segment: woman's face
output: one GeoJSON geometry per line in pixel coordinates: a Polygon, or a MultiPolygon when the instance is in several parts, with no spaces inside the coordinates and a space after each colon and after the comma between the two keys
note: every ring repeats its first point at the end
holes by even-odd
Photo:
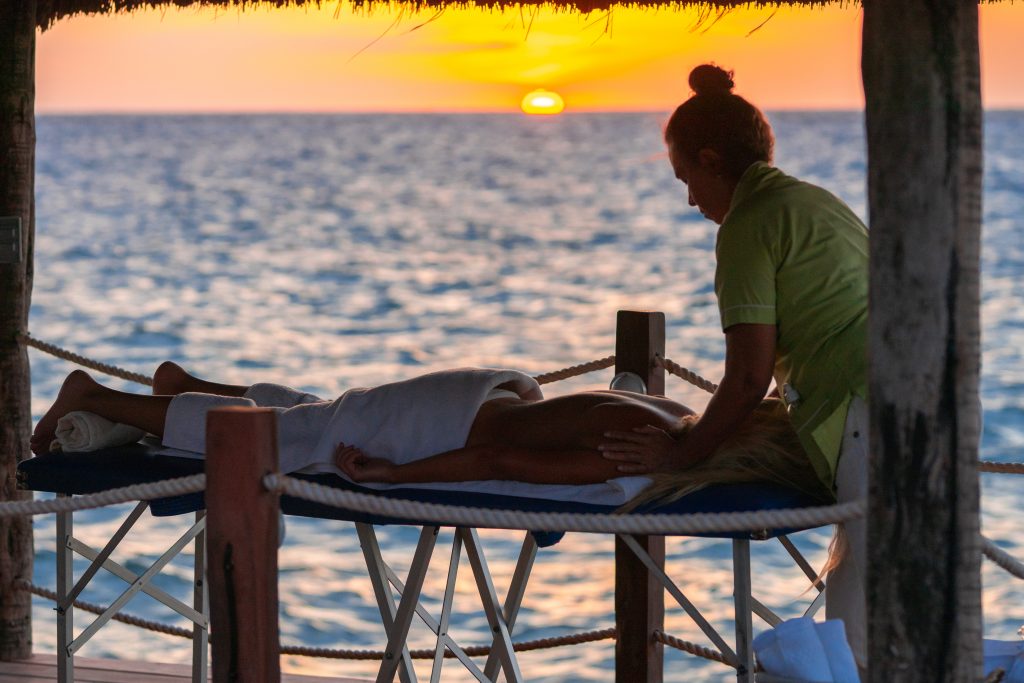
{"type": "Polygon", "coordinates": [[[717,224],[721,224],[729,210],[735,183],[728,182],[720,171],[721,164],[719,155],[711,149],[702,149],[696,158],[692,158],[685,154],[676,151],[670,145],[669,158],[677,178],[687,186],[689,204],[698,208],[702,215],[717,224]]]}

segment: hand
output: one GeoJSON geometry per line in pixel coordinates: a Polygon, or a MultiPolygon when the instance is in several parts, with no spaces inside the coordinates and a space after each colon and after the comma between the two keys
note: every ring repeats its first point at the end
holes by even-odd
{"type": "Polygon", "coordinates": [[[662,471],[669,471],[682,468],[682,460],[677,441],[663,429],[650,425],[646,425],[629,431],[611,431],[604,434],[607,441],[601,443],[598,447],[604,458],[620,462],[617,468],[619,472],[631,474],[646,474],[662,471]]]}
{"type": "Polygon", "coordinates": [[[369,457],[357,447],[339,443],[334,452],[335,465],[340,469],[354,482],[389,482],[395,467],[394,463],[385,459],[369,457]]]}

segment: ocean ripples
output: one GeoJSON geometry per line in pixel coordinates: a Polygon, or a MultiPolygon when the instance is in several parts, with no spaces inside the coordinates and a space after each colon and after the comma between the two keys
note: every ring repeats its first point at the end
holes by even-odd
{"type": "MultiPolygon", "coordinates": [[[[466,365],[509,366],[539,374],[610,354],[613,348],[616,310],[665,310],[670,358],[718,381],[724,350],[713,289],[715,227],[686,206],[686,189],[673,177],[661,141],[662,115],[606,114],[539,119],[490,115],[39,117],[38,125],[36,278],[31,324],[33,334],[106,362],[149,373],[164,358],[224,382],[279,381],[325,396],[441,368],[466,365]]],[[[1018,223],[1024,212],[1024,114],[998,113],[987,120],[985,223],[983,250],[983,398],[986,409],[982,457],[1020,461],[1024,443],[1024,248],[1018,223]]],[[[334,522],[290,518],[288,538],[279,558],[284,641],[327,647],[381,648],[383,632],[352,527],[334,522]]],[[[541,551],[516,633],[525,639],[612,626],[612,543],[605,537],[570,534],[552,551],[541,551]]],[[[863,127],[860,114],[772,113],[780,167],[832,189],[863,217],[866,211],[863,127]]],[[[672,539],[668,563],[712,621],[731,629],[730,544],[706,539],[672,539]]],[[[608,642],[523,655],[529,680],[553,683],[612,679],[613,647],[608,642]]],[[[792,617],[807,582],[775,544],[754,544],[760,597],[792,617]]],[[[86,656],[148,656],[161,661],[189,661],[187,644],[118,627],[87,646],[86,656]]],[[[1019,482],[985,476],[985,530],[1018,557],[1019,482]]],[[[986,566],[986,627],[991,637],[1010,638],[1020,622],[1020,587],[986,566]]],[[[475,643],[487,640],[467,565],[459,585],[453,630],[475,643]]],[[[55,395],[68,364],[33,352],[33,411],[38,417],[55,395]]],[[[160,553],[159,544],[182,520],[144,518],[143,534],[127,546],[128,561],[140,567],[160,553]]],[[[511,574],[521,535],[489,531],[483,538],[500,586],[511,574]]],[[[667,681],[725,681],[720,666],[669,652],[667,681]]],[[[310,673],[371,676],[373,665],[288,657],[285,666],[310,673]]],[[[381,545],[404,573],[417,532],[403,527],[381,529],[381,545]]],[[[36,582],[53,585],[52,520],[38,518],[36,582]]],[[[101,539],[117,525],[108,511],[93,511],[76,516],[76,529],[101,539]]],[[[53,617],[49,604],[34,604],[37,650],[53,649],[53,617]]],[[[545,388],[552,394],[608,386],[610,370],[545,388]]],[[[161,586],[186,600],[192,583],[187,565],[174,564],[161,586]]],[[[823,560],[830,535],[816,530],[797,539],[816,564],[823,560]]],[[[708,395],[670,378],[668,394],[700,410],[708,395]]],[[[703,643],[699,631],[670,609],[667,630],[703,643]]],[[[147,600],[132,601],[130,611],[166,621],[165,612],[147,600]]],[[[93,600],[117,596],[120,582],[106,578],[93,600]]],[[[429,576],[427,586],[435,604],[443,592],[443,574],[429,576]]],[[[432,647],[428,633],[415,632],[413,647],[432,647]]],[[[140,389],[121,380],[103,380],[117,388],[140,389]]]]}

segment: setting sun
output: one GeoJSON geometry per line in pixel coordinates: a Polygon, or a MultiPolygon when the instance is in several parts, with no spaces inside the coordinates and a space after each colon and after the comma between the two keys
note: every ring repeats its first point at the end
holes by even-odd
{"type": "Polygon", "coordinates": [[[521,103],[522,111],[527,114],[545,114],[549,115],[558,114],[562,112],[564,108],[564,103],[562,97],[556,93],[541,89],[536,89],[525,95],[521,103]]]}

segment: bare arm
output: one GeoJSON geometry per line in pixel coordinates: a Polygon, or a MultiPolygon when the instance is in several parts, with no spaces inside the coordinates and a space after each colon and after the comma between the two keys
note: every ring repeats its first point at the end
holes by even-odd
{"type": "Polygon", "coordinates": [[[638,473],[685,468],[703,460],[711,455],[718,446],[753,410],[765,396],[771,381],[775,358],[776,326],[760,324],[738,324],[726,329],[726,361],[723,379],[698,422],[681,442],[674,441],[663,430],[647,427],[631,432],[609,432],[607,441],[600,446],[606,458],[619,462],[619,471],[623,473],[638,473]]]}
{"type": "Polygon", "coordinates": [[[605,460],[596,449],[573,449],[543,450],[496,444],[477,445],[453,450],[409,463],[398,465],[384,459],[369,457],[356,447],[340,444],[335,453],[335,462],[340,469],[355,482],[410,483],[477,481],[498,479],[544,484],[581,484],[600,483],[620,475],[615,463],[605,460]]]}

